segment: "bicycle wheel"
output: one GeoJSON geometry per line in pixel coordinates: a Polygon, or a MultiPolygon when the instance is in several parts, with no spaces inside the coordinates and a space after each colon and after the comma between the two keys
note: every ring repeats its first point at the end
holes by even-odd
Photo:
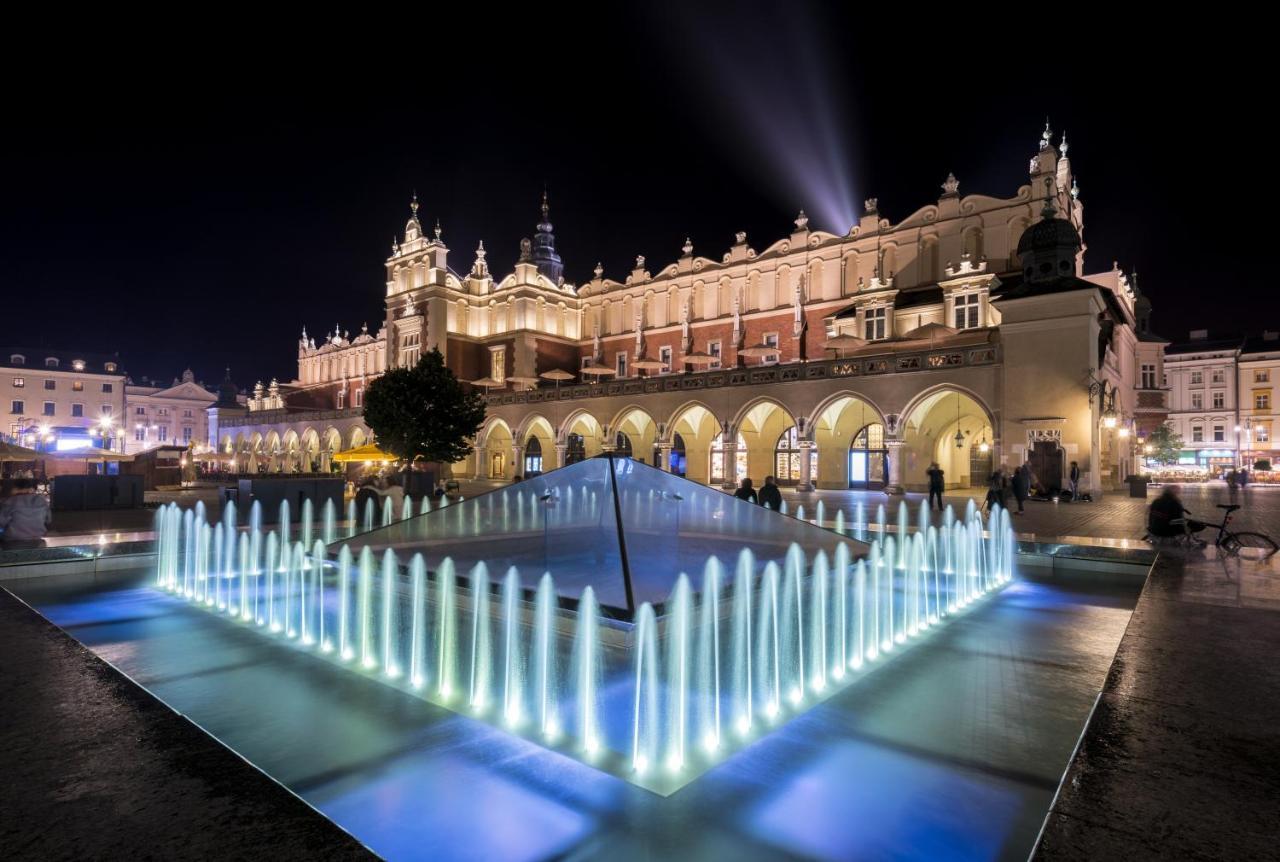
{"type": "Polygon", "coordinates": [[[1277,552],[1280,548],[1271,538],[1263,534],[1254,532],[1239,532],[1230,535],[1228,548],[1231,552],[1243,557],[1251,559],[1263,559],[1277,552]]]}

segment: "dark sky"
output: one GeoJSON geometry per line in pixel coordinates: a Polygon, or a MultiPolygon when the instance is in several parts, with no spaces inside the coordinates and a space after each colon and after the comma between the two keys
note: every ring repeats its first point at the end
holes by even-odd
{"type": "Polygon", "coordinates": [[[65,34],[56,52],[20,69],[10,57],[7,120],[0,142],[0,342],[121,354],[131,374],[171,378],[188,365],[210,382],[229,364],[238,383],[293,374],[300,327],[320,337],[337,322],[353,332],[382,318],[383,262],[416,188],[426,225],[440,218],[454,269],[465,272],[482,238],[495,273],[509,272],[546,184],[567,279],[585,281],[598,259],[618,279],[645,253],[651,272],[675,258],[687,234],[698,252],[717,257],[742,229],[759,249],[787,233],[801,205],[823,229],[873,195],[893,221],[936,199],[948,170],[957,173],[963,191],[1008,196],[1023,182],[1046,114],[1057,132],[1066,128],[1086,210],[1087,269],[1135,268],[1155,307],[1156,331],[1181,338],[1192,326],[1234,331],[1280,325],[1259,261],[1273,196],[1268,113],[1223,95],[1270,77],[1244,32],[1220,36],[1203,21],[1158,37],[1070,20],[936,21],[926,15],[870,20],[863,5],[698,8],[654,3],[624,10],[597,3],[590,12],[451,20],[420,10],[370,29],[338,22],[325,34],[263,24],[160,42],[114,19],[115,37],[65,34]]]}

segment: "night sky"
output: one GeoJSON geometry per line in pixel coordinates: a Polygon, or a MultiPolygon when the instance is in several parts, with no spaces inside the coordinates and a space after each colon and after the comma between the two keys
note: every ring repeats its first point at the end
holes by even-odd
{"type": "Polygon", "coordinates": [[[938,22],[925,15],[873,21],[856,5],[689,11],[685,4],[646,4],[628,12],[599,4],[588,14],[562,19],[544,10],[505,22],[448,20],[418,10],[366,32],[354,26],[328,36],[270,28],[165,41],[70,35],[9,93],[0,190],[0,343],[119,353],[131,375],[171,379],[188,366],[210,383],[229,365],[241,386],[273,376],[292,379],[300,328],[320,338],[337,322],[353,334],[383,318],[384,262],[416,188],[426,227],[439,218],[453,269],[465,273],[482,238],[494,273],[506,274],[534,227],[544,184],[568,280],[586,281],[598,259],[619,280],[643,253],[652,272],[676,258],[687,234],[698,253],[718,258],[742,229],[758,249],[789,233],[797,210],[804,206],[816,227],[846,231],[869,195],[894,222],[937,198],[948,171],[955,171],[963,192],[1008,196],[1023,182],[1047,114],[1056,133],[1066,128],[1086,210],[1087,271],[1134,267],[1155,306],[1154,329],[1179,339],[1192,327],[1254,331],[1280,324],[1258,260],[1273,225],[1267,114],[1213,93],[1269,78],[1245,35],[1219,40],[1208,26],[1148,43],[1140,35],[1068,21],[938,22]]]}

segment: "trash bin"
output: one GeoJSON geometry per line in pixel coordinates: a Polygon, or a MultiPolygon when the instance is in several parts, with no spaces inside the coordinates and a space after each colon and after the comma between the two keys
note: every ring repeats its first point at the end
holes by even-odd
{"type": "Polygon", "coordinates": [[[1126,478],[1130,490],[1129,497],[1146,499],[1149,480],[1147,476],[1143,476],[1133,475],[1126,478]]]}

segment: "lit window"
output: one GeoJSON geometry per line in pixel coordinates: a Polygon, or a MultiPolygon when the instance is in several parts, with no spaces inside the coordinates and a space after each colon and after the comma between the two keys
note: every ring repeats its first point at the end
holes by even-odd
{"type": "Polygon", "coordinates": [[[146,438],[146,427],[140,424],[135,427],[135,440],[145,442],[146,438]]]}
{"type": "MultiPolygon", "coordinates": [[[[85,362],[81,359],[73,360],[72,365],[73,369],[77,371],[83,371],[85,367],[85,362]]],[[[109,366],[108,370],[111,370],[109,366]]]]}
{"type": "Polygon", "coordinates": [[[1270,433],[1270,426],[1265,424],[1262,424],[1255,426],[1254,438],[1256,442],[1269,442],[1270,433]]]}
{"type": "Polygon", "coordinates": [[[1156,367],[1152,364],[1143,364],[1141,367],[1141,389],[1156,389],[1156,367]]]}
{"type": "Polygon", "coordinates": [[[722,350],[720,341],[709,341],[707,351],[709,355],[713,357],[713,361],[707,366],[712,369],[717,369],[721,367],[721,362],[722,350]]]}
{"type": "Polygon", "coordinates": [[[978,293],[955,296],[954,325],[956,329],[970,329],[979,327],[980,299],[978,293]]]}
{"type": "Polygon", "coordinates": [[[182,430],[182,438],[184,443],[188,443],[192,440],[193,430],[191,426],[184,426],[182,430]]]}
{"type": "Polygon", "coordinates": [[[362,401],[363,391],[362,387],[355,390],[355,398],[354,402],[356,407],[362,406],[362,401]]]}
{"type": "Polygon", "coordinates": [[[1269,382],[1269,369],[1254,370],[1254,383],[1264,383],[1269,382]]]}
{"type": "Polygon", "coordinates": [[[869,341],[885,339],[886,335],[887,307],[869,308],[864,312],[865,334],[865,339],[869,341]]]}
{"type": "MultiPolygon", "coordinates": [[[[779,337],[777,333],[766,333],[763,338],[764,345],[776,349],[779,345],[779,337]]],[[[770,364],[777,363],[780,357],[780,353],[773,353],[762,357],[763,364],[770,364]]]]}
{"type": "Polygon", "coordinates": [[[47,416],[55,416],[55,403],[50,401],[45,401],[43,404],[42,415],[47,416]]]}
{"type": "Polygon", "coordinates": [[[158,440],[162,442],[167,440],[168,436],[168,426],[164,425],[160,425],[158,428],[158,440]]]}
{"type": "MultiPolygon", "coordinates": [[[[723,432],[714,438],[710,447],[710,482],[723,482],[725,478],[725,456],[723,440],[723,432]]],[[[744,438],[740,432],[736,437],[735,466],[735,480],[739,481],[747,476],[747,446],[744,438]]]]}
{"type": "Polygon", "coordinates": [[[73,391],[83,391],[84,385],[82,381],[74,381],[72,385],[73,391]]]}
{"type": "MultiPolygon", "coordinates": [[[[778,482],[786,484],[800,481],[802,474],[801,450],[799,446],[799,436],[794,424],[781,434],[776,444],[774,474],[778,482]]],[[[811,447],[809,451],[810,477],[816,476],[817,451],[811,447]]]]}
{"type": "Polygon", "coordinates": [[[15,377],[12,384],[14,388],[25,388],[25,379],[21,377],[15,377]]]}
{"type": "Polygon", "coordinates": [[[1213,425],[1213,442],[1225,442],[1225,426],[1221,425],[1213,425]]]}
{"type": "Polygon", "coordinates": [[[109,373],[113,373],[117,370],[117,365],[112,362],[106,362],[104,368],[109,373]]]}
{"type": "Polygon", "coordinates": [[[1203,393],[1196,392],[1191,394],[1191,403],[1192,409],[1203,409],[1203,393]]]}

